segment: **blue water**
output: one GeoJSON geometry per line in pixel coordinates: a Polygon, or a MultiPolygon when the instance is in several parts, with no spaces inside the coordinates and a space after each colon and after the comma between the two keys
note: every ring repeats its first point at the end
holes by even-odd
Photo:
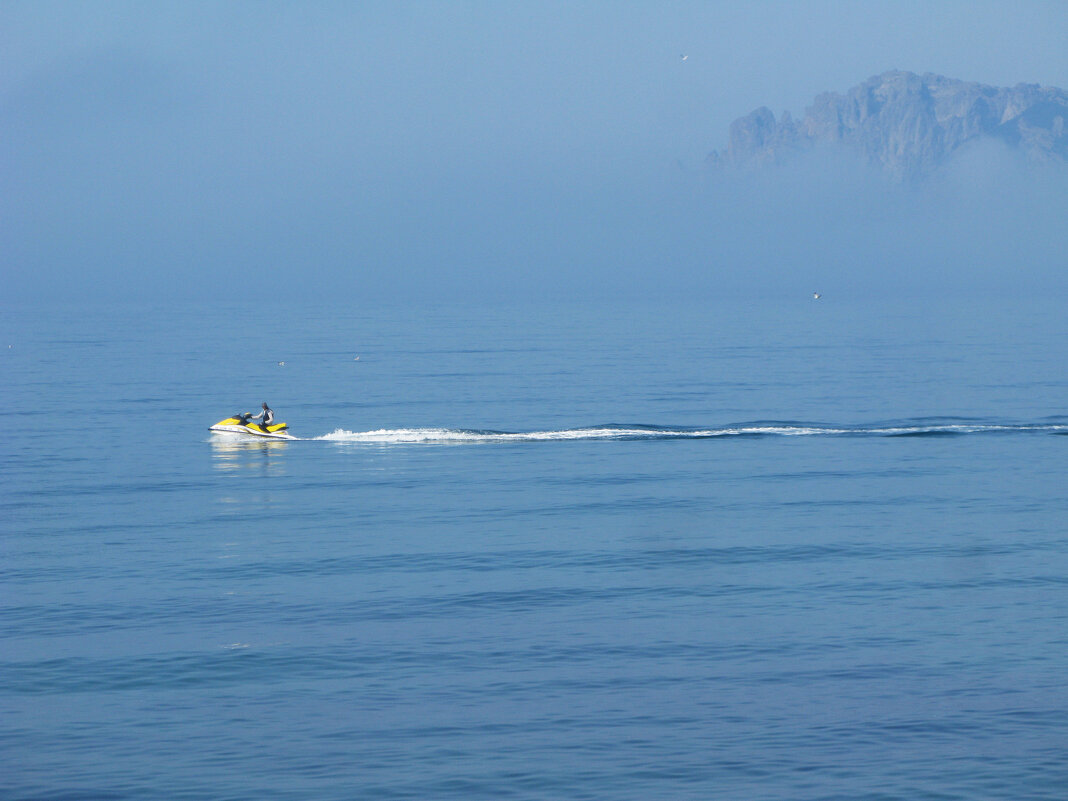
{"type": "Polygon", "coordinates": [[[483,308],[378,308],[370,300],[337,307],[7,307],[0,309],[0,482],[0,799],[1063,799],[1068,782],[1068,528],[1068,319],[1054,303],[878,302],[819,300],[612,308],[589,303],[483,308]],[[267,400],[301,441],[263,442],[210,436],[208,425],[267,400]]]}

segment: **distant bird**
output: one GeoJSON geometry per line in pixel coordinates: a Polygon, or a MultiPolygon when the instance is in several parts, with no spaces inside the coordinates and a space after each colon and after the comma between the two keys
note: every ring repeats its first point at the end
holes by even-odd
{"type": "Polygon", "coordinates": [[[284,367],[286,363],[285,361],[280,361],[277,363],[279,367],[280,366],[284,367]]]}
{"type": "Polygon", "coordinates": [[[813,292],[813,298],[818,300],[822,297],[820,293],[818,292],[813,292]]]}
{"type": "Polygon", "coordinates": [[[684,61],[688,60],[688,55],[684,54],[683,53],[680,57],[682,61],[684,61]]]}
{"type": "Polygon", "coordinates": [[[354,358],[354,361],[358,361],[360,360],[360,356],[358,355],[357,354],[354,358]]]}

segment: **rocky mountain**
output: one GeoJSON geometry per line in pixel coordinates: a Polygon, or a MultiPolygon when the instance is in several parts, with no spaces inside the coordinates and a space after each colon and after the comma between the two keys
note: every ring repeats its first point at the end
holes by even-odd
{"type": "Polygon", "coordinates": [[[831,92],[818,95],[799,121],[786,112],[778,119],[764,106],[730,124],[729,143],[724,153],[714,152],[707,158],[713,166],[728,168],[786,162],[797,154],[823,146],[848,149],[887,172],[896,181],[912,181],[930,174],[962,147],[985,138],[997,139],[1021,150],[1034,160],[1068,160],[1068,92],[1058,88],[1027,84],[1003,88],[951,79],[939,75],[892,71],[873,77],[843,94],[831,92]]]}

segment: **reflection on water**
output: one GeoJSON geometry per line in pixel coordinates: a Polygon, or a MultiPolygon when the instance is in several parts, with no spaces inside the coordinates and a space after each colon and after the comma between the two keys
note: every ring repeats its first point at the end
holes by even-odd
{"type": "Polygon", "coordinates": [[[215,469],[227,471],[252,470],[266,476],[278,476],[285,475],[283,454],[289,443],[284,440],[271,440],[255,439],[237,434],[216,434],[211,437],[215,469]]]}
{"type": "MultiPolygon", "coordinates": [[[[284,455],[288,441],[254,439],[237,434],[214,434],[211,439],[214,467],[218,470],[225,471],[239,481],[241,489],[237,494],[226,494],[217,499],[223,505],[235,514],[250,507],[265,508],[275,506],[271,494],[259,479],[271,477],[280,477],[286,475],[284,455]]],[[[227,491],[233,491],[233,486],[228,480],[227,491]]]]}

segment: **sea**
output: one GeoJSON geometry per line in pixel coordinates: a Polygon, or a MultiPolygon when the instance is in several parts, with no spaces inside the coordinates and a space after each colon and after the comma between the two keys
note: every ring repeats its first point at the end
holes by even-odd
{"type": "Polygon", "coordinates": [[[0,797],[3,801],[502,799],[1063,800],[1068,791],[1068,315],[1056,298],[805,297],[379,304],[372,297],[343,302],[0,305],[0,797]],[[298,440],[264,441],[209,433],[212,423],[267,402],[298,440]]]}

